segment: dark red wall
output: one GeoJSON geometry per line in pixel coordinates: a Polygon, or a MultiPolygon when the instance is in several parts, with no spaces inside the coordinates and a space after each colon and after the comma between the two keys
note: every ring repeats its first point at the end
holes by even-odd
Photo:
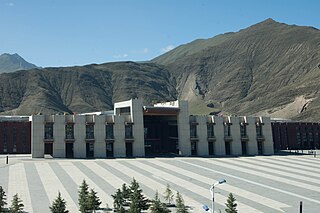
{"type": "Polygon", "coordinates": [[[287,149],[292,150],[305,149],[309,149],[320,148],[320,123],[298,122],[272,122],[272,128],[273,138],[275,151],[287,149]]]}
{"type": "Polygon", "coordinates": [[[31,122],[27,121],[2,121],[4,122],[0,122],[0,154],[30,154],[31,152],[31,122]],[[6,137],[7,145],[7,152],[4,151],[4,141],[6,137]],[[16,151],[15,153],[13,149],[14,147],[14,141],[16,144],[16,151]]]}

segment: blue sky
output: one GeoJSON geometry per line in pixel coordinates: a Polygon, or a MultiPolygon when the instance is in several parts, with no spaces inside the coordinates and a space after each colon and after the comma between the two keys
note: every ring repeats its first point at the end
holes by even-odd
{"type": "Polygon", "coordinates": [[[320,29],[320,1],[314,0],[235,0],[110,0],[0,0],[0,53],[17,53],[30,62],[42,67],[55,66],[67,66],[130,60],[137,61],[149,60],[169,50],[182,44],[187,43],[199,38],[209,38],[222,33],[238,31],[271,17],[278,22],[307,26],[312,26],[320,29]]]}

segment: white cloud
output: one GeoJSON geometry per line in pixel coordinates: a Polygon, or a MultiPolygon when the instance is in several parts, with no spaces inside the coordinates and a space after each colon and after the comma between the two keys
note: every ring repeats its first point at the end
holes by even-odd
{"type": "Polygon", "coordinates": [[[126,54],[123,54],[113,55],[113,58],[118,59],[124,58],[128,57],[128,54],[124,53],[126,54]]]}
{"type": "Polygon", "coordinates": [[[7,2],[6,5],[11,7],[15,5],[14,4],[13,2],[7,2]]]}
{"type": "Polygon", "coordinates": [[[162,53],[168,52],[169,51],[175,48],[173,45],[169,45],[165,47],[160,50],[162,53]]]}
{"type": "Polygon", "coordinates": [[[131,53],[134,54],[145,54],[149,52],[149,49],[147,48],[145,48],[141,50],[132,50],[131,53]]]}

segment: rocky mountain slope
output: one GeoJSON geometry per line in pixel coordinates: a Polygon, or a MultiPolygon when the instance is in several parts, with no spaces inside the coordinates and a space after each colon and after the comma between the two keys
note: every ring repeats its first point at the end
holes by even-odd
{"type": "Polygon", "coordinates": [[[153,102],[180,99],[189,100],[190,114],[215,114],[219,113],[237,115],[264,115],[275,117],[320,122],[320,99],[319,95],[320,85],[318,81],[320,77],[320,30],[310,27],[305,27],[283,24],[269,19],[237,32],[224,34],[208,39],[200,39],[178,47],[146,63],[124,62],[119,62],[78,67],[52,68],[36,69],[0,74],[0,114],[29,114],[33,113],[80,112],[98,111],[111,109],[114,102],[125,100],[137,97],[143,99],[146,105],[153,102]]]}
{"type": "Polygon", "coordinates": [[[263,115],[301,120],[320,121],[320,104],[319,93],[320,85],[318,81],[320,77],[320,30],[309,27],[292,26],[275,22],[272,18],[262,22],[235,33],[223,35],[207,40],[207,42],[212,41],[212,46],[201,48],[190,54],[184,54],[193,50],[198,41],[179,47],[164,55],[154,59],[154,63],[164,64],[175,78],[177,83],[178,98],[190,100],[192,113],[198,113],[221,112],[227,114],[246,115],[250,114],[263,115]],[[186,50],[190,44],[190,51],[186,50]],[[180,51],[183,46],[184,51],[180,51]]]}
{"type": "Polygon", "coordinates": [[[176,91],[171,82],[170,75],[162,66],[146,63],[122,62],[97,65],[90,65],[79,67],[53,68],[34,69],[25,71],[19,71],[12,73],[6,73],[0,75],[0,111],[4,114],[17,115],[39,113],[47,114],[60,112],[87,112],[108,110],[113,109],[113,102],[126,100],[137,97],[141,98],[147,103],[160,100],[161,101],[176,99],[176,91]]]}
{"type": "Polygon", "coordinates": [[[17,71],[18,70],[25,70],[34,68],[38,67],[36,65],[29,63],[22,58],[22,57],[17,54],[9,54],[5,53],[0,55],[0,73],[17,71]]]}

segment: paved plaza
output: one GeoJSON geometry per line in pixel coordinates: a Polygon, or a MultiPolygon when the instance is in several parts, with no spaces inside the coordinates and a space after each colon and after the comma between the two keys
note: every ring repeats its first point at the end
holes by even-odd
{"type": "Polygon", "coordinates": [[[0,160],[0,183],[5,189],[9,201],[14,194],[18,193],[24,203],[26,212],[49,212],[48,206],[56,198],[59,190],[67,203],[67,207],[70,212],[78,212],[78,188],[84,178],[87,182],[90,188],[94,188],[103,203],[102,207],[114,205],[111,195],[124,183],[130,184],[133,177],[138,181],[145,195],[153,199],[156,190],[162,195],[168,183],[173,190],[181,193],[187,205],[191,207],[191,212],[203,212],[201,207],[204,203],[211,207],[210,193],[209,189],[211,184],[222,178],[226,179],[227,183],[217,186],[215,191],[216,211],[224,212],[225,204],[229,192],[233,193],[237,200],[239,213],[254,213],[263,212],[267,213],[288,212],[299,212],[299,202],[303,201],[303,213],[315,213],[320,211],[320,157],[315,157],[308,155],[268,156],[228,158],[148,158],[126,159],[96,159],[92,160],[82,159],[33,159],[29,156],[9,156],[9,165],[6,164],[5,156],[1,155],[0,160]]]}

